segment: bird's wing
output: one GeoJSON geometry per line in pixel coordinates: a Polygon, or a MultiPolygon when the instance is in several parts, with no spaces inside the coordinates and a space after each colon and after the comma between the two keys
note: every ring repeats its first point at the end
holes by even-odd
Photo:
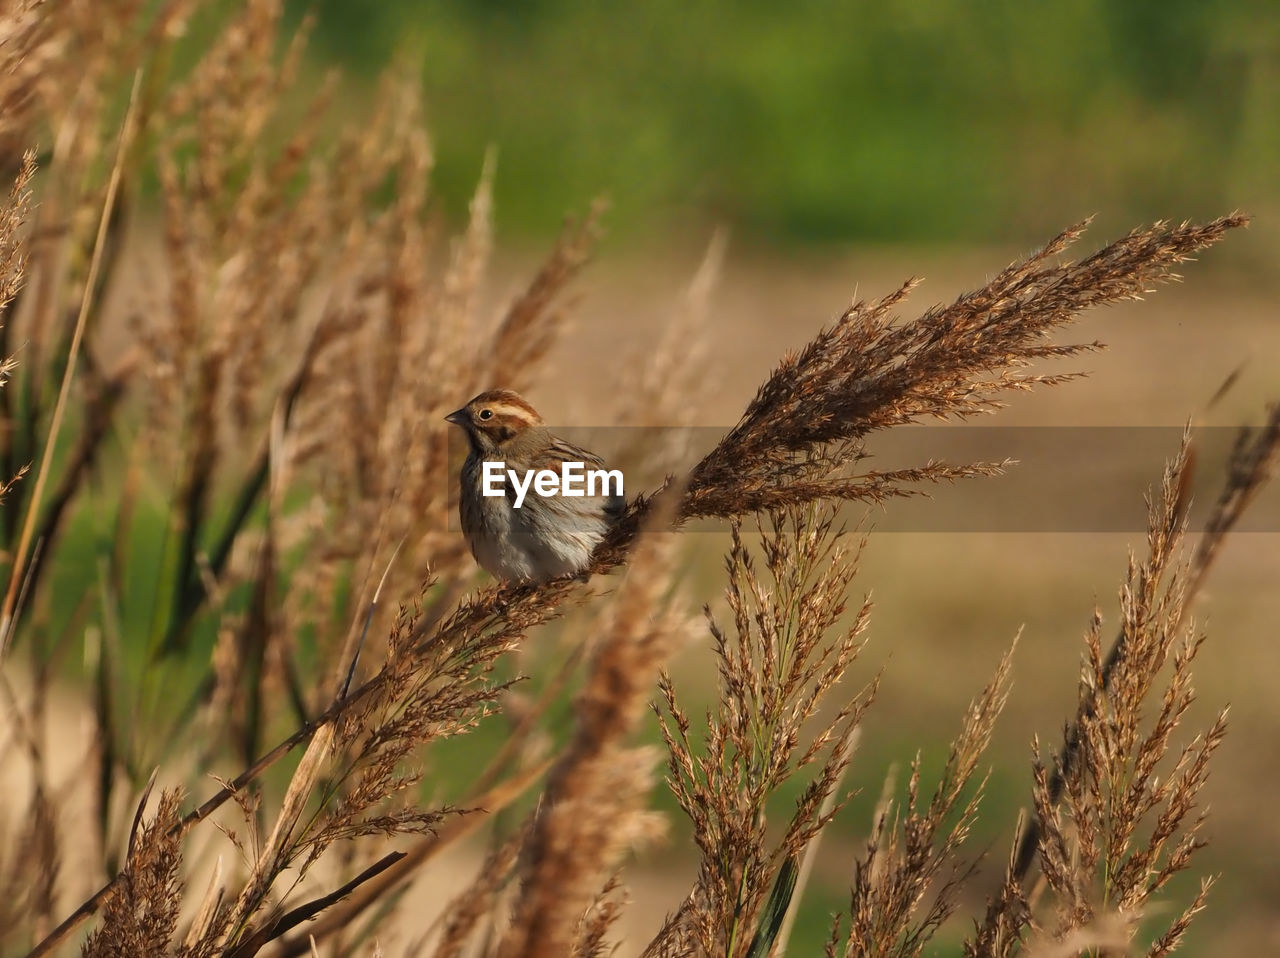
{"type": "Polygon", "coordinates": [[[595,454],[558,437],[552,437],[547,457],[557,463],[563,461],[582,462],[589,467],[606,468],[605,461],[595,454]]]}
{"type": "MultiPolygon", "coordinates": [[[[552,436],[548,459],[554,458],[556,463],[563,461],[583,462],[587,468],[604,469],[608,468],[603,459],[595,454],[558,437],[552,436]]],[[[603,497],[603,512],[610,523],[617,521],[626,510],[626,500],[624,495],[613,494],[603,497]]]]}

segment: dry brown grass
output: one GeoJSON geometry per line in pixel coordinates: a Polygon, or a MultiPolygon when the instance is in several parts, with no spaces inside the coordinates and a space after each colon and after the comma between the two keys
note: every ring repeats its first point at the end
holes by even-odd
{"type": "MultiPolygon", "coordinates": [[[[492,247],[492,159],[481,170],[468,226],[446,247],[427,192],[431,155],[413,75],[390,70],[371,117],[332,134],[326,85],[297,118],[302,35],[284,39],[278,0],[247,0],[213,37],[189,75],[168,76],[174,35],[195,4],[167,4],[151,15],[125,1],[103,6],[7,4],[0,13],[4,143],[53,142],[37,176],[27,155],[0,223],[0,303],[8,353],[16,329],[31,342],[4,391],[3,476],[40,459],[40,481],[17,483],[2,515],[8,571],[0,760],[24,767],[28,789],[0,820],[0,949],[17,954],[234,956],[373,953],[407,886],[448,847],[536,793],[520,824],[497,825],[491,855],[445,916],[403,954],[608,955],[626,899],[617,874],[631,847],[661,831],[647,804],[656,756],[632,740],[656,691],[672,794],[689,821],[699,858],[686,895],[644,953],[759,958],[782,952],[816,841],[846,800],[842,782],[878,679],[856,674],[871,602],[851,598],[860,552],[839,523],[842,504],[879,505],[932,484],[994,474],[1001,464],[925,462],[898,471],[867,470],[864,441],[879,430],[995,412],[1010,394],[1074,379],[1028,368],[1099,347],[1054,339],[1084,309],[1142,295],[1246,218],[1139,229],[1075,263],[1064,258],[1081,225],[954,302],[905,321],[899,313],[912,286],[852,307],[770,375],[732,430],[692,469],[637,497],[592,564],[602,579],[479,587],[460,536],[449,532],[451,462],[439,418],[483,385],[535,386],[564,323],[562,304],[597,235],[598,209],[571,223],[525,290],[494,318],[483,305],[492,247]],[[665,663],[689,633],[672,528],[711,517],[733,528],[726,564],[728,625],[707,614],[718,677],[716,705],[696,722],[665,663]],[[153,169],[160,185],[161,256],[151,297],[131,311],[124,354],[111,364],[101,317],[123,266],[138,182],[153,169]],[[511,733],[486,770],[451,800],[425,798],[422,763],[433,747],[507,710],[511,733]],[[70,782],[53,781],[47,759],[50,692],[71,660],[86,662],[81,689],[93,699],[91,741],[70,782]],[[514,662],[532,632],[585,606],[588,639],[535,700],[516,696],[514,662]],[[586,663],[567,745],[547,758],[537,742],[580,657],[586,663]],[[92,567],[71,597],[54,570],[75,565],[74,522],[96,529],[92,567]],[[770,800],[793,778],[802,783],[791,814],[773,821],[770,800]],[[76,788],[91,799],[73,831],[61,811],[76,788]],[[224,784],[183,814],[183,790],[206,796],[209,774],[224,784]],[[111,105],[135,82],[123,124],[111,105]]],[[[1183,445],[1152,504],[1147,556],[1124,579],[1120,639],[1104,655],[1099,623],[1089,632],[1077,711],[1057,761],[1037,757],[1029,785],[1035,816],[966,948],[969,955],[1170,952],[1204,903],[1207,886],[1147,941],[1137,924],[1200,845],[1199,795],[1224,723],[1181,741],[1199,636],[1187,615],[1220,546],[1275,466],[1280,412],[1239,446],[1210,533],[1189,558],[1181,548],[1189,451],[1183,445]]],[[[1009,686],[1011,652],[966,712],[936,785],[913,762],[903,800],[885,800],[854,866],[848,907],[831,932],[828,955],[919,955],[961,907],[977,855],[965,845],[983,800],[982,762],[1009,686]]],[[[632,376],[634,425],[659,409],[686,423],[660,384],[695,390],[715,355],[697,344],[699,298],[720,254],[714,244],[684,312],[632,376]]],[[[630,455],[672,456],[662,443],[630,455]]]]}

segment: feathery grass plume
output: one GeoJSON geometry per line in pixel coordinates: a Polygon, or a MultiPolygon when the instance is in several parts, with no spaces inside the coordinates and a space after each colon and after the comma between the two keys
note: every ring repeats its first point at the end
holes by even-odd
{"type": "MultiPolygon", "coordinates": [[[[0,327],[0,356],[9,354],[12,342],[23,342],[23,364],[15,382],[16,397],[3,399],[3,413],[10,426],[0,438],[0,474],[10,474],[36,458],[42,442],[51,432],[47,425],[73,337],[84,336],[85,344],[78,374],[111,408],[122,383],[116,373],[103,370],[95,330],[101,306],[118,280],[128,203],[123,200],[107,221],[104,238],[98,236],[108,181],[119,178],[126,201],[133,169],[132,159],[113,163],[109,152],[119,123],[119,99],[144,57],[161,56],[193,4],[181,1],[143,7],[137,0],[104,0],[99,4],[10,2],[0,14],[0,101],[6,105],[0,124],[0,149],[9,165],[33,144],[43,144],[40,198],[30,232],[31,283],[0,327]],[[92,260],[97,279],[85,272],[92,260]],[[75,311],[83,303],[83,320],[75,311]]],[[[54,503],[45,508],[39,532],[49,543],[61,528],[64,502],[79,492],[101,446],[110,412],[95,410],[93,421],[80,427],[76,468],[64,471],[54,503]]],[[[22,510],[16,509],[4,517],[6,547],[12,549],[22,510]]],[[[43,551],[26,573],[32,593],[40,589],[43,551]]],[[[147,121],[145,105],[136,116],[140,129],[147,121]]]]}
{"type": "MultiPolygon", "coordinates": [[[[653,750],[624,745],[646,711],[652,683],[689,628],[677,611],[665,605],[664,598],[671,585],[675,536],[660,533],[644,536],[603,627],[604,637],[594,649],[583,690],[578,697],[576,723],[572,737],[549,776],[522,855],[520,886],[510,925],[496,953],[511,956],[555,956],[589,954],[600,946],[600,919],[613,913],[598,900],[607,875],[626,848],[651,834],[655,824],[641,808],[652,783],[653,750]],[[599,908],[589,941],[582,940],[583,916],[599,908]]],[[[671,517],[658,510],[650,519],[661,528],[671,517]]]]}
{"type": "MultiPolygon", "coordinates": [[[[1210,758],[1226,734],[1226,711],[1220,712],[1208,729],[1179,746],[1173,738],[1194,698],[1191,668],[1205,638],[1186,617],[1195,591],[1198,563],[1181,548],[1186,519],[1184,498],[1190,450],[1190,432],[1167,467],[1159,491],[1149,502],[1147,557],[1140,564],[1132,555],[1120,597],[1120,634],[1110,654],[1103,655],[1101,613],[1095,610],[1081,671],[1077,716],[1064,732],[1068,746],[1051,766],[1036,740],[1034,765],[1035,849],[1052,898],[1052,914],[1032,910],[1022,892],[1023,873],[1016,841],[1003,886],[965,950],[968,955],[1012,954],[1028,929],[1042,929],[1058,941],[1087,928],[1110,913],[1128,916],[1124,936],[1131,943],[1140,917],[1151,913],[1151,905],[1173,876],[1187,867],[1202,844],[1203,812],[1196,814],[1197,798],[1207,779],[1210,758]]],[[[1166,955],[1176,947],[1194,915],[1202,909],[1211,882],[1205,882],[1189,907],[1143,948],[1151,955],[1166,955]]],[[[1238,472],[1233,469],[1227,486],[1235,486],[1238,472]]]]}
{"type": "Polygon", "coordinates": [[[979,761],[988,747],[994,725],[1007,700],[1015,642],[999,663],[991,681],[968,708],[960,735],[953,741],[939,781],[926,805],[921,803],[921,771],[919,755],[913,762],[903,809],[887,798],[878,812],[865,854],[855,862],[846,933],[841,934],[838,916],[826,951],[829,956],[893,955],[917,957],[958,906],[960,894],[974,867],[960,859],[960,851],[976,819],[985,788],[985,776],[974,783],[979,761]]]}
{"type": "MultiPolygon", "coordinates": [[[[1236,527],[1249,505],[1272,478],[1280,455],[1280,402],[1268,406],[1263,426],[1256,428],[1244,427],[1239,432],[1228,463],[1226,480],[1207,520],[1191,565],[1183,614],[1200,591],[1228,535],[1236,527]]],[[[1093,700],[1082,700],[1080,714],[1066,732],[1064,743],[1048,781],[1048,796],[1054,804],[1060,799],[1067,774],[1075,764],[1082,724],[1090,718],[1087,710],[1094,706],[1093,700]]],[[[1040,836],[1037,823],[1033,821],[1021,836],[1008,876],[1009,881],[1023,882],[1035,860],[1040,836]]],[[[1102,667],[1102,688],[1109,687],[1112,673],[1124,652],[1124,632],[1113,641],[1102,667]]],[[[1180,515],[1186,508],[1185,498],[1193,462],[1193,446],[1185,452],[1188,461],[1183,465],[1175,509],[1180,515]]]]}
{"type": "Polygon", "coordinates": [[[1192,624],[1182,625],[1188,600],[1189,560],[1178,556],[1186,518],[1178,507],[1178,491],[1187,462],[1187,441],[1166,471],[1161,489],[1150,505],[1148,556],[1141,565],[1132,559],[1120,598],[1122,650],[1106,682],[1099,615],[1087,635],[1080,687],[1083,720],[1075,767],[1064,774],[1064,807],[1056,808],[1049,797],[1048,772],[1037,748],[1035,802],[1041,832],[1040,859],[1045,878],[1059,900],[1056,934],[1090,923],[1098,909],[1111,908],[1140,915],[1173,875],[1187,867],[1194,852],[1204,844],[1200,834],[1204,816],[1191,817],[1208,773],[1208,761],[1226,733],[1226,712],[1221,712],[1208,730],[1179,747],[1171,740],[1194,696],[1190,669],[1204,638],[1192,624]],[[1167,662],[1172,667],[1161,685],[1161,675],[1167,662]]]}
{"type": "MultiPolygon", "coordinates": [[[[345,133],[333,159],[310,166],[314,202],[324,207],[324,276],[312,277],[306,299],[318,306],[318,317],[304,302],[299,329],[306,346],[275,401],[286,417],[277,448],[291,474],[288,486],[309,493],[305,506],[280,515],[277,550],[296,571],[280,601],[271,643],[278,652],[271,674],[287,687],[300,635],[311,634],[337,674],[350,659],[339,650],[359,632],[357,610],[373,588],[366,581],[384,566],[389,544],[406,534],[407,505],[386,519],[396,491],[406,489],[410,499],[429,484],[412,476],[416,463],[392,449],[391,434],[406,442],[415,435],[404,428],[406,393],[413,382],[401,371],[422,348],[427,278],[422,218],[429,153],[415,99],[399,95],[405,84],[385,82],[394,93],[369,123],[345,133]],[[389,179],[398,185],[393,207],[371,218],[365,209],[389,179]],[[354,569],[365,578],[350,601],[338,583],[354,569]]],[[[241,499],[247,517],[264,485],[271,459],[269,446],[262,441],[241,499]]],[[[306,715],[324,708],[332,685],[321,681],[301,694],[306,715]]],[[[402,568],[394,568],[393,596],[404,596],[402,568]]],[[[421,569],[421,556],[411,550],[406,565],[421,569]]]]}
{"type": "Polygon", "coordinates": [[[1227,536],[1237,525],[1245,512],[1261,491],[1273,478],[1280,460],[1280,401],[1269,405],[1265,411],[1263,424],[1257,428],[1245,427],[1239,431],[1228,463],[1226,480],[1208,518],[1193,561],[1190,591],[1194,596],[1208,574],[1227,536]]]}
{"type": "MultiPolygon", "coordinates": [[[[223,449],[264,447],[271,410],[283,403],[287,420],[293,404],[286,391],[295,371],[291,356],[309,358],[304,295],[328,262],[327,239],[332,223],[324,176],[305,177],[299,191],[290,190],[302,157],[316,149],[316,119],[329,94],[323,87],[310,114],[281,149],[264,143],[263,126],[277,119],[283,93],[294,81],[302,34],[296,35],[282,63],[274,64],[271,53],[279,34],[280,4],[274,0],[252,0],[230,21],[184,83],[165,100],[158,164],[164,204],[170,309],[155,319],[146,339],[155,353],[150,367],[163,372],[152,384],[147,453],[181,459],[171,507],[173,561],[161,583],[169,609],[157,608],[151,636],[156,651],[172,653],[185,646],[194,616],[207,591],[198,565],[206,548],[214,582],[222,578],[244,519],[235,513],[221,531],[206,530],[214,478],[227,467],[223,449]],[[187,441],[179,445],[157,439],[175,432],[187,441]]],[[[262,482],[251,458],[233,463],[248,470],[234,479],[250,496],[261,495],[262,482]]]]}
{"type": "Polygon", "coordinates": [[[114,82],[129,77],[145,58],[160,52],[166,41],[182,31],[186,20],[200,0],[169,0],[160,4],[144,4],[136,0],[103,0],[99,4],[48,3],[43,0],[9,0],[0,7],[0,154],[4,177],[14,174],[13,162],[34,144],[45,144],[41,160],[89,174],[84,181],[62,180],[69,192],[56,198],[59,203],[80,191],[79,201],[98,191],[101,171],[89,171],[82,161],[94,157],[103,124],[116,122],[107,100],[119,91],[114,82]]]}
{"type": "Polygon", "coordinates": [[[619,945],[611,942],[610,935],[626,905],[625,891],[618,876],[613,876],[596,896],[590,907],[581,917],[577,926],[575,954],[581,958],[612,958],[618,951],[619,945]]]}
{"type": "MultiPolygon", "coordinates": [[[[9,431],[12,404],[5,387],[17,365],[16,361],[5,353],[8,342],[7,329],[11,321],[10,308],[25,282],[27,258],[23,229],[30,211],[32,194],[31,185],[36,169],[35,152],[28,150],[23,154],[22,161],[10,189],[7,203],[0,210],[0,417],[6,425],[5,432],[9,431]]],[[[0,503],[4,502],[11,488],[27,472],[29,465],[15,463],[12,473],[0,475],[0,503]]],[[[7,27],[16,31],[23,28],[0,17],[0,29],[7,27]]],[[[8,53],[14,41],[0,47],[8,53]]],[[[5,457],[2,462],[7,466],[13,461],[5,457]]],[[[30,29],[30,23],[24,19],[23,26],[30,29]]],[[[8,16],[16,15],[16,11],[7,11],[8,16]]],[[[25,5],[21,9],[25,15],[28,11],[25,5]]]]}
{"type": "Polygon", "coordinates": [[[129,955],[162,955],[166,953],[177,926],[182,897],[180,841],[174,829],[182,797],[180,792],[167,790],[162,793],[155,813],[150,821],[143,824],[137,833],[125,864],[121,892],[105,907],[102,925],[86,940],[81,953],[84,958],[112,958],[129,955]]]}
{"type": "Polygon", "coordinates": [[[567,219],[555,248],[524,292],[511,303],[492,336],[493,348],[492,364],[487,368],[488,382],[504,384],[521,391],[533,383],[532,374],[538,370],[565,321],[562,313],[553,308],[565,288],[586,264],[600,237],[602,219],[607,204],[597,199],[580,220],[567,219]]]}
{"type": "Polygon", "coordinates": [[[23,154],[22,161],[9,192],[7,203],[0,212],[0,319],[7,320],[6,311],[25,281],[26,256],[22,231],[31,207],[31,185],[36,169],[36,159],[34,151],[28,150],[23,154]]]}
{"type": "MultiPolygon", "coordinates": [[[[468,949],[474,933],[490,919],[497,904],[499,895],[514,873],[518,856],[528,837],[528,824],[522,829],[499,843],[489,852],[471,884],[455,896],[443,914],[443,926],[432,953],[433,958],[460,958],[471,953],[468,949]]],[[[423,952],[426,943],[419,942],[417,952],[423,952]]]]}
{"type": "Polygon", "coordinates": [[[1175,278],[1173,267],[1248,220],[1238,213],[1200,226],[1186,223],[1172,227],[1160,223],[1133,232],[1079,262],[1053,263],[1083,233],[1085,223],[1069,228],[1029,258],[1009,266],[983,288],[964,295],[950,306],[929,308],[916,322],[898,323],[893,313],[916,284],[913,280],[880,301],[855,303],[834,325],[822,331],[798,355],[786,358],[756,395],[739,422],[693,472],[682,516],[731,516],[786,503],[831,498],[876,502],[890,496],[908,494],[910,485],[989,473],[982,465],[954,466],[933,462],[898,472],[849,475],[844,471],[862,457],[862,441],[874,431],[926,418],[959,419],[999,409],[1006,391],[1067,382],[1078,374],[1034,374],[1019,372],[1035,360],[1073,356],[1100,347],[1100,343],[1054,344],[1047,338],[1087,308],[1137,297],[1154,285],[1175,278]]]}
{"type": "MultiPolygon", "coordinates": [[[[286,958],[307,952],[308,939],[324,941],[354,926],[358,918],[367,911],[373,912],[365,927],[375,929],[379,920],[389,912],[407,883],[449,846],[476,833],[490,816],[499,814],[534,785],[542,780],[550,765],[547,760],[520,771],[493,788],[471,794],[463,804],[475,813],[451,816],[444,820],[432,834],[418,838],[399,859],[356,889],[349,891],[342,901],[333,904],[308,924],[306,936],[295,933],[282,936],[271,954],[273,958],[286,958]]],[[[505,880],[505,876],[491,876],[493,883],[500,885],[505,880]]],[[[476,880],[476,887],[481,887],[487,877],[481,873],[476,880]]]]}
{"type": "Polygon", "coordinates": [[[13,162],[9,158],[22,154],[34,138],[32,134],[40,116],[40,87],[46,84],[57,56],[56,20],[44,9],[41,0],[20,0],[4,4],[0,11],[0,76],[0,156],[4,156],[6,164],[13,162]]]}
{"type": "MultiPolygon", "coordinates": [[[[284,914],[270,901],[274,886],[287,870],[294,870],[290,887],[297,885],[333,843],[361,838],[431,831],[456,809],[391,808],[395,798],[418,781],[419,773],[405,768],[411,753],[426,743],[470,730],[489,712],[501,686],[486,680],[493,661],[478,663],[470,657],[458,660],[443,649],[435,660],[391,659],[399,667],[382,700],[367,699],[360,710],[338,723],[323,725],[312,739],[288,787],[267,840],[255,854],[251,873],[234,904],[220,914],[203,940],[220,940],[235,946],[234,953],[245,958],[295,926],[300,910],[284,914]]],[[[316,900],[315,913],[392,867],[402,857],[399,853],[368,868],[342,889],[316,900]]],[[[415,610],[402,610],[399,633],[411,633],[415,610]]]]}
{"type": "Polygon", "coordinates": [[[840,807],[826,803],[847,765],[850,734],[873,699],[874,683],[851,695],[813,731],[809,727],[860,651],[870,610],[869,601],[853,608],[851,621],[845,622],[847,596],[857,567],[858,549],[848,550],[831,505],[789,507],[769,515],[756,557],[735,521],[727,563],[727,597],[733,629],[723,630],[706,611],[719,667],[719,697],[715,713],[708,715],[704,747],[698,747],[669,675],[661,680],[660,726],[669,754],[667,783],[691,823],[702,858],[696,883],[679,911],[647,949],[646,955],[695,954],[752,955],[752,940],[771,945],[773,937],[760,934],[765,923],[777,934],[787,902],[767,917],[761,911],[782,868],[793,868],[805,849],[840,807]],[[771,843],[766,834],[766,801],[783,783],[811,765],[815,766],[780,837],[771,843]]]}

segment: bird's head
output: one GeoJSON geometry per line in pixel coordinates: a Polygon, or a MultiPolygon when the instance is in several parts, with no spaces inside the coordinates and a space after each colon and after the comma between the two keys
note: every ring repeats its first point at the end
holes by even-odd
{"type": "Polygon", "coordinates": [[[542,427],[543,421],[534,408],[518,394],[511,390],[495,389],[479,394],[462,407],[445,417],[447,421],[464,429],[473,450],[481,455],[496,454],[533,430],[542,427]]]}

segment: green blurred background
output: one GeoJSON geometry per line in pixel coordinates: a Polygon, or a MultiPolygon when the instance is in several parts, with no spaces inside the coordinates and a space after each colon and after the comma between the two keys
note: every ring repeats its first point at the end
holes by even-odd
{"type": "Polygon", "coordinates": [[[1274,0],[1148,0],[1029,3],[1012,0],[888,0],[872,3],[645,0],[624,5],[574,0],[297,0],[289,9],[295,21],[310,9],[318,19],[312,53],[319,64],[338,66],[359,85],[396,54],[421,64],[437,156],[436,187],[446,208],[456,217],[464,209],[487,145],[501,151],[496,191],[500,225],[508,237],[545,235],[557,229],[562,214],[605,192],[612,202],[611,233],[629,240],[670,239],[669,230],[711,222],[731,225],[739,242],[781,245],[858,241],[955,242],[1038,239],[1083,216],[1098,212],[1105,227],[1165,217],[1205,217],[1239,207],[1260,214],[1276,209],[1280,145],[1280,20],[1274,0]]]}

